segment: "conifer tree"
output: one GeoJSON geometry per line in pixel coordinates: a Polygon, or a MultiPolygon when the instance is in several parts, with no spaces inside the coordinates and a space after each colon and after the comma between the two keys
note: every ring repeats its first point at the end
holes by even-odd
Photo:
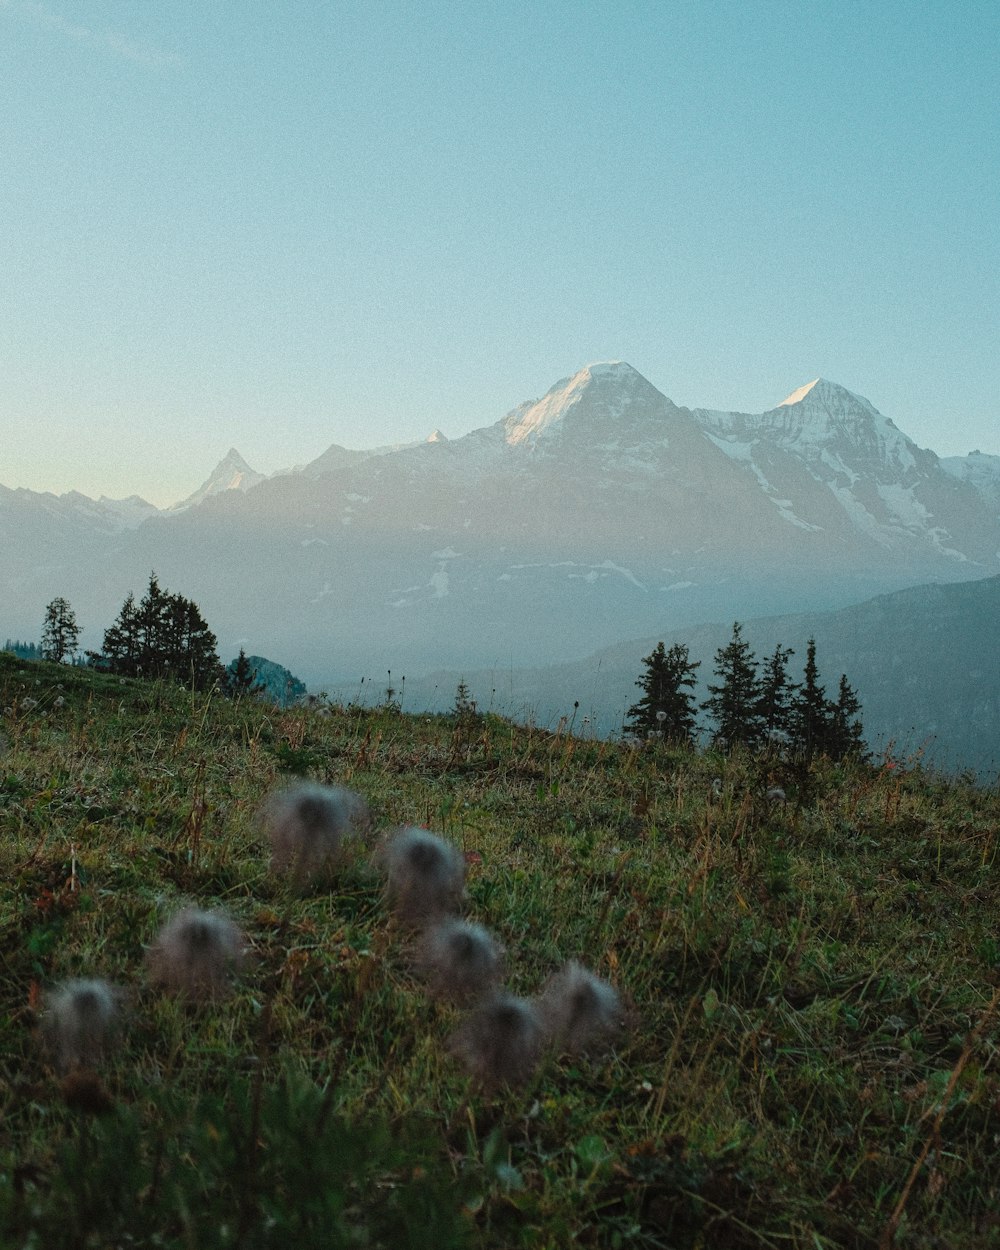
{"type": "Polygon", "coordinates": [[[116,620],[105,632],[102,652],[88,652],[90,660],[97,667],[132,677],[139,672],[139,638],[134,595],[130,591],[116,620]]]}
{"type": "Polygon", "coordinates": [[[472,698],[471,691],[464,678],[459,681],[456,691],[455,698],[451,713],[456,719],[466,721],[476,719],[478,712],[476,701],[472,698]]]}
{"type": "Polygon", "coordinates": [[[208,627],[195,603],[179,594],[169,594],[164,597],[165,601],[161,612],[160,671],[202,690],[223,676],[216,649],[216,637],[208,627]]]}
{"type": "Polygon", "coordinates": [[[171,649],[168,641],[167,618],[169,608],[167,595],[161,590],[156,574],[152,571],[146,592],[135,611],[135,625],[139,650],[138,661],[140,674],[147,677],[162,676],[164,667],[169,666],[171,649]]]}
{"type": "Polygon", "coordinates": [[[701,662],[690,662],[688,647],[684,644],[674,644],[667,650],[661,640],[649,656],[644,658],[646,673],[634,683],[644,691],[642,698],[627,711],[628,729],[645,736],[651,733],[661,733],[666,741],[692,742],[696,727],[696,714],[692,690],[696,682],[695,673],[701,662]]]}
{"type": "Polygon", "coordinates": [[[234,699],[238,699],[244,696],[254,696],[264,692],[266,688],[264,683],[258,681],[258,673],[246,655],[245,650],[241,647],[237,658],[230,663],[226,671],[225,691],[228,696],[234,699]]]}
{"type": "Polygon", "coordinates": [[[830,704],[826,697],[825,687],[820,684],[816,655],[815,638],[810,638],[807,643],[807,656],[803,681],[794,700],[791,711],[793,746],[808,758],[826,752],[829,746],[830,704]]]}
{"type": "Polygon", "coordinates": [[[77,641],[81,630],[76,621],[75,614],[68,601],[62,597],[57,597],[47,605],[40,650],[42,658],[60,663],[66,660],[71,660],[77,649],[77,641]]]}
{"type": "Polygon", "coordinates": [[[841,759],[847,756],[864,756],[863,726],[860,717],[861,705],[856,692],[849,684],[846,675],[842,674],[840,678],[837,702],[831,706],[828,752],[835,759],[841,759]]]}
{"type": "Polygon", "coordinates": [[[792,699],[798,687],[789,678],[787,670],[788,661],[795,651],[777,644],[774,652],[765,662],[760,680],[757,707],[762,737],[766,743],[779,744],[787,741],[790,732],[792,699]]]}
{"type": "Polygon", "coordinates": [[[743,638],[741,625],[738,621],[733,624],[732,638],[727,646],[716,651],[714,672],[721,684],[708,686],[709,696],[701,706],[713,716],[716,726],[712,740],[729,748],[739,743],[752,748],[758,744],[761,734],[761,721],[759,707],[758,665],[750,646],[743,638]]]}

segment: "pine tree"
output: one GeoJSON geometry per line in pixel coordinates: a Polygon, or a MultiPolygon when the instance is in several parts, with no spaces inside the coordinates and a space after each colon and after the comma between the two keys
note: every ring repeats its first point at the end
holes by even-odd
{"type": "Polygon", "coordinates": [[[258,676],[257,672],[246,655],[245,650],[241,648],[237,658],[228,665],[226,672],[225,691],[228,696],[234,699],[238,699],[244,696],[254,696],[263,693],[266,689],[265,685],[257,680],[258,676]]]}
{"type": "Polygon", "coordinates": [[[701,662],[690,662],[688,647],[684,644],[674,644],[667,650],[662,640],[643,661],[647,672],[634,683],[643,690],[643,697],[627,711],[628,729],[644,736],[655,733],[669,741],[692,742],[696,727],[696,714],[692,689],[696,684],[695,672],[701,662]]]}
{"type": "Polygon", "coordinates": [[[77,650],[77,643],[81,628],[77,623],[73,609],[65,598],[57,597],[47,605],[41,644],[41,658],[59,663],[71,659],[77,650]]]}
{"type": "Polygon", "coordinates": [[[807,657],[804,673],[804,680],[798,691],[791,708],[792,738],[794,748],[808,758],[825,753],[829,747],[831,706],[826,697],[825,688],[820,684],[817,664],[815,638],[809,638],[807,645],[807,657]]]}
{"type": "Polygon", "coordinates": [[[127,676],[136,676],[140,670],[140,646],[136,607],[133,593],[129,592],[116,621],[105,631],[102,652],[87,652],[92,664],[97,668],[127,676]]]}
{"type": "Polygon", "coordinates": [[[165,595],[165,602],[161,612],[162,633],[161,642],[162,663],[159,670],[199,689],[204,689],[223,678],[223,671],[216,651],[217,639],[204,620],[198,607],[194,602],[178,594],[165,595]]]}
{"type": "Polygon", "coordinates": [[[164,670],[170,666],[170,649],[167,619],[169,611],[168,596],[161,590],[156,574],[152,571],[146,593],[136,608],[134,621],[138,644],[138,671],[140,675],[151,678],[164,675],[164,670]]]}
{"type": "Polygon", "coordinates": [[[742,625],[738,621],[733,624],[732,638],[727,646],[716,651],[714,672],[721,684],[708,686],[709,696],[701,706],[714,718],[716,727],[713,737],[714,742],[729,748],[739,744],[752,748],[758,744],[761,736],[761,720],[759,708],[760,689],[757,677],[757,661],[748,643],[742,638],[742,625]]]}
{"type": "Polygon", "coordinates": [[[861,705],[856,692],[848,683],[846,675],[842,674],[840,678],[837,702],[832,705],[829,727],[828,751],[832,758],[839,759],[849,756],[860,757],[865,754],[862,723],[860,717],[861,705]]]}
{"type": "Polygon", "coordinates": [[[773,654],[765,661],[760,681],[757,708],[763,740],[770,744],[779,744],[787,741],[791,727],[791,714],[792,698],[799,687],[788,678],[787,664],[794,651],[778,644],[773,654]]]}
{"type": "Polygon", "coordinates": [[[456,688],[455,700],[451,712],[452,716],[461,721],[473,720],[477,717],[478,711],[476,701],[472,698],[470,690],[463,677],[456,688]]]}

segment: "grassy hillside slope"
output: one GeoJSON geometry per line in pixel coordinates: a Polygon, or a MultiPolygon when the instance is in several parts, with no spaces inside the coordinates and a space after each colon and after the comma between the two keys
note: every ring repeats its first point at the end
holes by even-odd
{"type": "Polygon", "coordinates": [[[985,1247],[1000,1244],[998,1011],[1000,970],[997,795],[888,760],[871,767],[792,766],[622,746],[517,728],[495,717],[472,723],[378,711],[276,710],[1,655],[0,683],[0,1244],[13,1246],[760,1247],[985,1247]],[[585,1061],[552,1054],[526,1090],[477,1093],[447,1049],[462,1012],[430,1000],[413,968],[411,943],[390,918],[368,847],[359,850],[332,885],[297,895],[272,876],[254,813],[264,797],[294,774],[342,783],[367,797],[379,831],[400,823],[427,825],[457,843],[469,863],[467,914],[495,931],[507,948],[507,985],[530,996],[565,959],[578,958],[618,987],[633,1007],[629,1030],[607,1058],[585,1061]],[[246,932],[254,957],[230,999],[188,1006],[150,985],[143,953],[165,917],[189,902],[224,907],[246,932]],[[47,988],[77,976],[105,976],[127,993],[126,1028],[97,1078],[59,1075],[38,1039],[47,988]],[[787,804],[767,800],[772,784],[785,787],[787,804]]]}

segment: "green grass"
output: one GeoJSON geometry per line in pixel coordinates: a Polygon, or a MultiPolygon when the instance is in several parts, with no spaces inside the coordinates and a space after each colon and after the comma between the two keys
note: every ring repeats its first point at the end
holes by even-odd
{"type": "Polygon", "coordinates": [[[734,1247],[973,1249],[1000,1245],[1000,1070],[997,1063],[999,966],[998,794],[897,761],[870,767],[817,763],[810,768],[660,749],[645,751],[518,727],[490,716],[473,723],[385,710],[277,710],[0,655],[0,1246],[734,1247]],[[469,852],[468,911],[506,944],[510,989],[531,996],[564,959],[578,958],[619,987],[632,1007],[632,1026],[609,1058],[585,1062],[551,1057],[530,1089],[486,1097],[473,1091],[446,1048],[461,1013],[429,1000],[412,972],[406,940],[390,920],[367,852],[346,865],[333,887],[297,896],[271,877],[254,814],[265,795],[295,774],[353,787],[368,799],[380,830],[401,823],[428,825],[469,852]],[[225,907],[250,938],[253,963],[229,1001],[186,1007],[148,985],[143,954],[165,915],[192,901],[225,907]],[[38,1014],[46,987],[71,976],[103,976],[128,990],[127,1025],[96,1086],[63,1081],[38,1042],[38,1014]],[[770,806],[763,791],[776,782],[789,793],[786,806],[770,806]]]}

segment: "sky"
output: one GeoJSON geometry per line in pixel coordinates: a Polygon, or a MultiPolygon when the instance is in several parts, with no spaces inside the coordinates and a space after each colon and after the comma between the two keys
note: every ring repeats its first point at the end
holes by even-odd
{"type": "Polygon", "coordinates": [[[861,393],[919,444],[943,455],[1000,451],[1000,57],[1000,6],[993,0],[682,0],[610,1],[213,0],[0,0],[0,485],[175,502],[195,490],[232,445],[265,474],[313,459],[333,443],[359,448],[484,427],[592,361],[625,359],[679,405],[762,412],[817,375],[861,393]]]}

